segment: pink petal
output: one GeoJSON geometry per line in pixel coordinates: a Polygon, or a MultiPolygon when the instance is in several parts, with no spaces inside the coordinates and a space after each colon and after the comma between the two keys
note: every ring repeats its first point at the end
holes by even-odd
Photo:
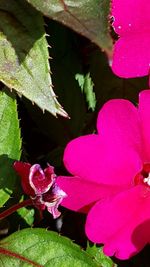
{"type": "Polygon", "coordinates": [[[31,187],[33,188],[36,195],[40,195],[47,192],[50,188],[52,186],[55,175],[52,167],[50,166],[43,171],[40,166],[39,164],[34,164],[30,169],[29,178],[29,182],[31,187]]]}
{"type": "Polygon", "coordinates": [[[113,27],[120,37],[119,41],[117,41],[115,45],[114,50],[112,69],[116,75],[127,78],[134,77],[144,76],[149,74],[150,64],[150,51],[149,47],[150,39],[150,2],[141,0],[126,0],[128,1],[112,0],[112,15],[114,18],[113,27]]]}
{"type": "Polygon", "coordinates": [[[144,153],[145,152],[144,156],[144,160],[145,162],[149,162],[150,160],[150,90],[145,90],[141,92],[139,96],[139,109],[140,124],[143,137],[142,143],[143,149],[144,153]]]}
{"type": "Polygon", "coordinates": [[[17,161],[15,161],[13,167],[18,174],[21,178],[21,181],[22,187],[24,191],[27,195],[33,196],[35,195],[34,191],[30,185],[29,182],[29,174],[31,166],[31,164],[23,162],[17,161]]]}
{"type": "Polygon", "coordinates": [[[144,76],[149,74],[150,68],[150,51],[149,47],[150,39],[150,30],[149,32],[145,32],[134,34],[129,35],[129,34],[123,36],[115,43],[113,56],[112,67],[113,72],[117,75],[121,77],[128,78],[144,76]]]}
{"type": "MultiPolygon", "coordinates": [[[[137,109],[130,101],[122,99],[115,99],[107,102],[102,108],[99,113],[97,121],[97,128],[100,136],[104,141],[105,142],[110,145],[115,149],[116,145],[122,152],[122,146],[126,146],[128,148],[132,147],[132,148],[140,154],[141,154],[142,148],[142,140],[138,114],[138,110],[137,109]]],[[[114,149],[109,150],[112,152],[113,150],[114,149]]]]}
{"type": "Polygon", "coordinates": [[[147,30],[149,31],[150,29],[150,15],[149,17],[150,11],[150,2],[145,0],[128,0],[124,1],[116,0],[112,0],[112,15],[114,18],[113,26],[114,26],[116,32],[121,36],[123,36],[132,33],[140,33],[147,30]]]}
{"type": "Polygon", "coordinates": [[[67,197],[63,200],[61,205],[67,208],[76,211],[88,212],[90,206],[94,204],[96,201],[114,194],[122,190],[122,186],[108,186],[102,184],[98,184],[87,181],[82,180],[80,177],[70,177],[61,176],[57,177],[57,183],[62,190],[67,194],[67,197]]]}
{"type": "Polygon", "coordinates": [[[115,255],[117,257],[121,259],[126,259],[132,256],[141,250],[150,240],[150,214],[149,210],[150,204],[150,191],[149,187],[139,185],[121,193],[112,198],[97,203],[90,211],[87,218],[86,227],[86,233],[90,240],[97,243],[104,243],[104,251],[106,255],[111,256],[115,255]]]}
{"type": "Polygon", "coordinates": [[[96,183],[114,185],[130,186],[135,176],[142,168],[142,164],[139,155],[141,151],[141,138],[138,123],[137,109],[128,101],[124,100],[112,100],[105,105],[100,112],[98,120],[98,125],[99,135],[89,135],[77,138],[69,143],[65,149],[64,158],[64,163],[69,172],[76,176],[78,176],[85,180],[96,183]]]}

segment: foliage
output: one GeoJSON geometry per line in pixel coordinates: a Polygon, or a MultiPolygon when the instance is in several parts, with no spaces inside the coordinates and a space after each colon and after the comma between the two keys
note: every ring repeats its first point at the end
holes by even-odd
{"type": "Polygon", "coordinates": [[[38,264],[34,266],[53,266],[65,266],[69,267],[70,265],[77,266],[82,266],[89,267],[87,266],[96,267],[100,266],[85,252],[80,249],[80,247],[74,244],[68,239],[60,236],[54,232],[47,231],[43,229],[26,229],[15,233],[1,241],[0,246],[0,254],[2,249],[7,250],[8,253],[6,255],[2,255],[0,259],[3,266],[25,266],[29,259],[31,261],[38,264]],[[11,258],[9,252],[18,254],[11,258]],[[24,259],[19,258],[22,255],[24,259]]]}
{"type": "Polygon", "coordinates": [[[96,104],[96,100],[95,93],[93,91],[93,87],[94,85],[92,81],[89,73],[85,75],[85,78],[84,75],[80,74],[76,74],[75,78],[77,79],[75,80],[78,80],[79,85],[81,89],[82,93],[85,93],[87,102],[88,104],[89,109],[91,108],[93,112],[95,109],[96,104]]]}
{"type": "Polygon", "coordinates": [[[92,256],[93,256],[96,261],[100,264],[101,264],[102,267],[115,267],[118,265],[114,264],[115,263],[111,260],[112,259],[104,255],[102,248],[103,247],[99,247],[95,245],[96,244],[91,245],[88,243],[86,251],[88,253],[92,256]]]}
{"type": "Polygon", "coordinates": [[[34,6],[45,15],[62,23],[88,38],[93,42],[94,42],[98,45],[103,49],[110,50],[112,47],[112,40],[109,31],[109,26],[108,19],[110,8],[110,0],[101,1],[97,0],[90,1],[92,0],[78,0],[74,1],[54,0],[52,1],[48,0],[42,3],[41,1],[37,0],[27,0],[34,6]]]}
{"type": "Polygon", "coordinates": [[[21,144],[20,133],[18,117],[17,110],[17,105],[15,97],[15,95],[10,93],[8,89],[5,86],[0,93],[0,126],[1,124],[0,131],[0,170],[1,168],[0,181],[1,186],[0,193],[0,206],[2,207],[9,198],[14,189],[15,182],[16,178],[16,174],[14,172],[12,168],[12,163],[14,159],[20,159],[21,149],[21,144]]]}
{"type": "Polygon", "coordinates": [[[4,82],[8,87],[16,90],[21,95],[23,95],[29,99],[34,103],[35,102],[43,111],[47,110],[56,116],[57,113],[65,116],[67,116],[57,101],[54,93],[52,89],[52,83],[51,79],[49,62],[48,45],[46,40],[46,36],[43,25],[44,24],[42,16],[35,10],[28,6],[28,4],[24,1],[8,0],[10,1],[0,1],[0,17],[1,15],[0,26],[1,30],[0,35],[1,48],[0,53],[1,60],[0,65],[0,80],[4,82]]]}

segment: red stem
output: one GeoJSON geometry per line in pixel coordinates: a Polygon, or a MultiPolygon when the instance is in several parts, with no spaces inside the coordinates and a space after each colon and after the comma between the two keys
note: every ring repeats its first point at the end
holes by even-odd
{"type": "Polygon", "coordinates": [[[14,205],[1,213],[0,214],[0,220],[5,218],[6,217],[10,215],[19,209],[23,207],[25,207],[33,204],[31,199],[26,199],[28,200],[25,200],[21,202],[14,205]]]}
{"type": "Polygon", "coordinates": [[[41,265],[29,259],[24,257],[24,256],[21,255],[11,251],[4,248],[0,247],[0,254],[6,255],[12,257],[16,258],[22,261],[26,262],[30,264],[32,264],[32,266],[41,267],[43,267],[43,265],[41,265]]]}

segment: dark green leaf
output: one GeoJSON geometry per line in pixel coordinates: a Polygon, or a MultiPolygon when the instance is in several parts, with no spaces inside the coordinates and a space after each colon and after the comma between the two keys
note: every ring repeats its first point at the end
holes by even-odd
{"type": "Polygon", "coordinates": [[[43,23],[43,19],[40,13],[33,8],[24,0],[1,0],[0,3],[0,74],[0,80],[9,87],[14,89],[21,95],[23,95],[33,102],[35,102],[43,111],[47,110],[54,115],[59,114],[66,117],[66,114],[58,102],[52,89],[52,83],[50,73],[48,48],[43,23]]]}
{"type": "MultiPolygon", "coordinates": [[[[87,252],[82,251],[80,247],[72,243],[71,240],[61,236],[54,232],[47,231],[43,229],[24,229],[26,230],[19,231],[4,239],[0,244],[1,249],[0,251],[2,254],[2,248],[10,252],[17,253],[29,260],[31,260],[38,264],[46,267],[68,267],[72,266],[85,267],[91,266],[92,267],[101,267],[89,256],[87,252]]],[[[30,263],[30,265],[24,260],[20,260],[15,257],[11,257],[7,255],[1,254],[0,256],[0,260],[3,267],[8,267],[16,266],[14,267],[32,266],[30,263]]]]}
{"type": "Polygon", "coordinates": [[[44,1],[36,0],[26,0],[30,3],[44,14],[49,17],[62,23],[68,26],[74,30],[88,38],[99,46],[103,49],[107,50],[111,50],[112,46],[112,40],[109,33],[109,27],[108,18],[110,6],[110,0],[75,0],[77,1],[71,0],[48,0],[44,1]]]}

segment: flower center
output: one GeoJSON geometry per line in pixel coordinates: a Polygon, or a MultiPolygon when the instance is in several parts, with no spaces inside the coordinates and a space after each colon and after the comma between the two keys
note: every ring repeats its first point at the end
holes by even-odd
{"type": "Polygon", "coordinates": [[[140,184],[144,184],[149,187],[150,187],[150,163],[147,163],[143,165],[143,167],[142,171],[135,176],[134,180],[134,184],[136,185],[140,184]]]}
{"type": "Polygon", "coordinates": [[[148,176],[149,177],[144,178],[143,181],[145,183],[150,186],[150,172],[148,176]]]}

